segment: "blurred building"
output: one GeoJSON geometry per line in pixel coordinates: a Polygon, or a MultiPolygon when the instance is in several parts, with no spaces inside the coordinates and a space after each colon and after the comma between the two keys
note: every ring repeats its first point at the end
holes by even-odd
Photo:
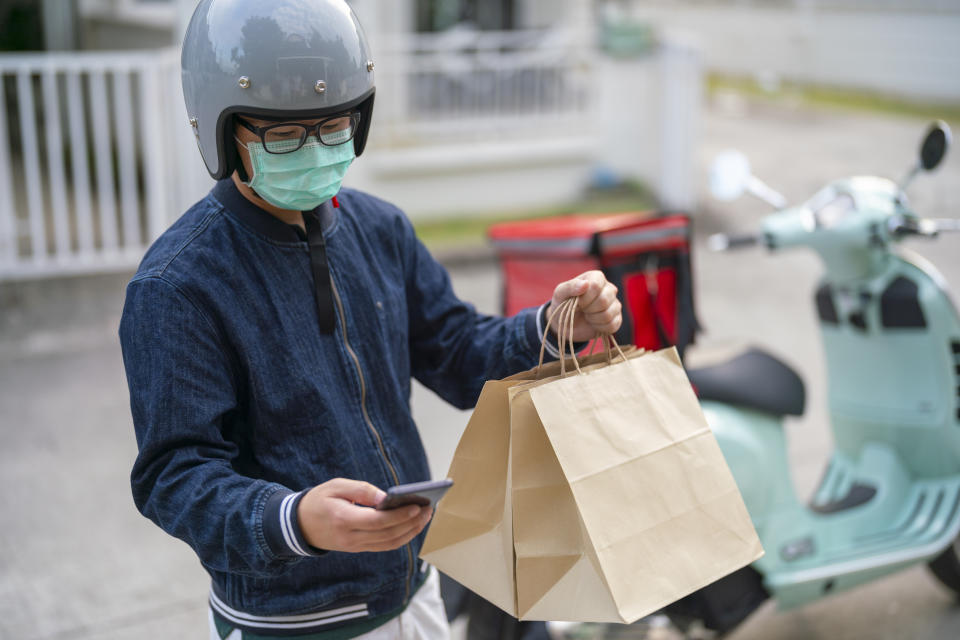
{"type": "MultiPolygon", "coordinates": [[[[611,3],[573,0],[349,0],[365,27],[375,55],[378,97],[368,152],[348,172],[347,183],[395,202],[414,217],[537,209],[574,200],[593,182],[642,181],[658,194],[665,208],[691,207],[693,154],[702,80],[698,50],[679,40],[659,37],[611,3]]],[[[0,254],[0,279],[132,268],[152,240],[211,186],[187,123],[179,81],[179,42],[197,0],[7,0],[0,9],[24,24],[42,37],[20,38],[18,47],[48,51],[0,53],[0,254]]]]}
{"type": "Polygon", "coordinates": [[[757,78],[763,85],[774,86],[781,81],[859,89],[913,100],[953,102],[960,100],[960,0],[628,0],[619,4],[629,7],[630,16],[659,28],[680,29],[695,35],[703,51],[705,67],[710,71],[757,78]]]}

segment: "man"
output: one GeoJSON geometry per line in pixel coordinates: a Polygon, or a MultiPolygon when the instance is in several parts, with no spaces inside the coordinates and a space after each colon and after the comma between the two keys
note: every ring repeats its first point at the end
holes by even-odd
{"type": "Polygon", "coordinates": [[[618,329],[621,319],[615,288],[597,271],[558,285],[550,303],[506,319],[481,315],[453,295],[447,274],[416,238],[408,220],[391,204],[339,186],[349,164],[364,151],[374,99],[373,63],[359,23],[343,0],[202,0],[187,30],[182,60],[186,107],[204,160],[217,185],[151,246],[129,286],[120,331],[139,451],[131,476],[134,500],[143,514],[192,547],[211,576],[211,637],[441,638],[448,634],[435,576],[417,557],[432,510],[416,506],[386,511],[372,510],[389,486],[429,479],[426,456],[409,409],[410,379],[415,377],[457,407],[472,407],[485,380],[502,377],[535,364],[548,307],[575,295],[581,299],[574,336],[578,341],[618,329]]]}

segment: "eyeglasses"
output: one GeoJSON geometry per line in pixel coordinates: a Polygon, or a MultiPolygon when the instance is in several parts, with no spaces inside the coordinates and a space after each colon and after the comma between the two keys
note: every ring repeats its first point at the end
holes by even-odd
{"type": "Polygon", "coordinates": [[[335,146],[351,141],[357,130],[360,118],[359,112],[352,112],[323,119],[316,124],[308,125],[296,122],[284,122],[261,127],[256,127],[241,118],[236,118],[240,125],[257,135],[268,153],[279,154],[291,153],[299,149],[306,143],[308,136],[312,135],[324,146],[335,146]]]}

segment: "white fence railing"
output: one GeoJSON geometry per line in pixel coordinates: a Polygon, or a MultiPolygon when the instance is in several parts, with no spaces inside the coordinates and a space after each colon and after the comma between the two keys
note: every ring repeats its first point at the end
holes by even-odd
{"type": "Polygon", "coordinates": [[[642,54],[617,58],[598,53],[593,29],[490,32],[455,29],[437,34],[406,34],[376,45],[378,97],[372,143],[370,184],[377,180],[381,195],[404,205],[415,205],[427,215],[555,205],[576,200],[594,176],[643,182],[659,193],[663,207],[688,210],[693,204],[692,174],[703,71],[698,48],[673,38],[664,38],[642,54]],[[430,193],[429,203],[421,196],[430,193]]]}
{"type": "MultiPolygon", "coordinates": [[[[209,182],[186,124],[179,78],[178,52],[172,49],[158,52],[86,52],[0,55],[0,280],[134,268],[148,245],[203,192],[209,182]]],[[[379,148],[429,147],[436,144],[517,137],[553,139],[562,134],[582,135],[583,117],[592,106],[588,80],[590,50],[562,32],[453,32],[384,38],[378,53],[378,99],[372,154],[379,148]]]]}
{"type": "Polygon", "coordinates": [[[505,137],[542,137],[545,132],[562,134],[567,126],[576,126],[594,105],[590,79],[595,54],[579,34],[557,30],[497,31],[453,30],[434,34],[409,34],[386,40],[378,49],[385,73],[377,78],[383,94],[391,96],[388,104],[377,103],[378,137],[389,146],[443,142],[450,139],[505,137]]]}
{"type": "MultiPolygon", "coordinates": [[[[697,100],[689,93],[699,86],[699,61],[667,47],[638,64],[603,63],[583,34],[555,31],[519,32],[466,32],[384,38],[376,50],[378,97],[367,168],[389,165],[393,171],[355,169],[347,179],[352,185],[395,199],[413,215],[433,209],[457,212],[466,192],[492,194],[475,205],[485,211],[524,203],[537,206],[546,196],[576,197],[577,185],[587,183],[596,148],[603,148],[603,162],[627,176],[639,176],[670,198],[669,203],[683,202],[692,155],[691,140],[697,100]],[[503,194],[489,187],[517,174],[503,159],[533,170],[503,194]],[[501,148],[485,165],[477,143],[511,143],[513,151],[504,156],[501,148]],[[393,176],[404,152],[421,150],[408,175],[393,176]],[[557,174],[536,169],[564,165],[566,191],[557,188],[557,174]],[[681,145],[661,140],[665,132],[683,139],[681,145]],[[683,84],[680,91],[663,91],[664,83],[683,84]],[[457,176],[479,180],[477,184],[458,182],[457,176]],[[430,203],[422,204],[424,192],[431,193],[430,203]]],[[[0,55],[0,280],[132,269],[150,243],[211,186],[186,119],[179,76],[179,51],[167,51],[0,55]]]]}
{"type": "Polygon", "coordinates": [[[171,212],[183,209],[179,196],[192,191],[184,186],[194,179],[197,162],[183,162],[183,113],[177,57],[173,51],[127,53],[7,54],[0,56],[0,279],[129,268],[137,263],[146,247],[169,224],[171,212]]]}

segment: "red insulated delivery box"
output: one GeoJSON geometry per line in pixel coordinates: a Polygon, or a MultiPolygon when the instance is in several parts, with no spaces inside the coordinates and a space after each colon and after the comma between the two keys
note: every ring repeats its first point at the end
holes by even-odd
{"type": "Polygon", "coordinates": [[[601,269],[618,288],[624,311],[624,323],[617,335],[618,341],[652,349],[676,345],[682,356],[685,347],[693,341],[697,328],[694,308],[690,252],[690,218],[683,214],[657,214],[650,211],[596,215],[572,215],[496,224],[489,229],[489,236],[499,256],[503,274],[503,311],[508,315],[550,299],[555,285],[591,269],[601,269]]]}

